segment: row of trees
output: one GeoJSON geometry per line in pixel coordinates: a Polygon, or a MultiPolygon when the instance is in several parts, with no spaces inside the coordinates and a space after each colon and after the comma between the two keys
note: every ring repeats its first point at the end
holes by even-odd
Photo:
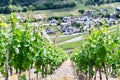
{"type": "Polygon", "coordinates": [[[26,6],[30,5],[35,2],[39,0],[37,0],[0,0],[0,4],[1,2],[0,7],[8,6],[10,3],[10,1],[12,1],[13,6],[14,5],[18,4],[21,5],[26,6]]]}
{"type": "Polygon", "coordinates": [[[0,14],[5,13],[3,14],[7,14],[11,12],[12,11],[13,12],[26,12],[30,10],[34,10],[35,8],[35,7],[31,5],[27,7],[27,6],[22,7],[20,6],[13,5],[12,8],[12,9],[10,12],[9,6],[1,7],[0,8],[0,14]]]}
{"type": "Polygon", "coordinates": [[[37,3],[33,5],[36,9],[37,10],[39,10],[44,9],[42,10],[46,9],[44,10],[49,9],[57,9],[61,8],[74,7],[76,6],[76,3],[74,2],[66,2],[68,1],[64,2],[60,1],[59,2],[49,3],[44,3],[43,5],[37,4],[37,3]]]}

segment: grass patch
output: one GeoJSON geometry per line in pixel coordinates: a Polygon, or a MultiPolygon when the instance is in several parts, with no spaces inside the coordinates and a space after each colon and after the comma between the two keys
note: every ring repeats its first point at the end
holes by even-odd
{"type": "Polygon", "coordinates": [[[109,30],[107,31],[109,31],[119,28],[120,28],[120,26],[119,25],[115,25],[111,27],[106,28],[109,30]]]}
{"type": "MultiPolygon", "coordinates": [[[[67,43],[59,45],[59,47],[60,47],[64,50],[68,50],[78,48],[80,48],[82,43],[84,43],[85,39],[84,40],[70,43],[67,43]]],[[[120,35],[120,26],[118,32],[116,31],[111,32],[108,34],[113,35],[114,38],[120,35]]],[[[112,30],[116,29],[117,31],[117,26],[115,26],[107,28],[109,31],[112,30]]]]}
{"type": "Polygon", "coordinates": [[[78,34],[76,35],[68,36],[62,37],[58,37],[52,38],[50,39],[54,42],[55,40],[55,43],[58,43],[66,41],[80,36],[82,34],[78,34]]]}
{"type": "Polygon", "coordinates": [[[66,43],[59,46],[59,47],[63,49],[64,50],[66,50],[78,48],[81,46],[82,42],[83,41],[76,41],[78,42],[66,43]]]}
{"type": "Polygon", "coordinates": [[[97,9],[108,9],[109,13],[114,12],[116,10],[116,6],[117,8],[120,4],[120,3],[110,3],[108,4],[104,4],[100,6],[96,6],[97,9]]]}

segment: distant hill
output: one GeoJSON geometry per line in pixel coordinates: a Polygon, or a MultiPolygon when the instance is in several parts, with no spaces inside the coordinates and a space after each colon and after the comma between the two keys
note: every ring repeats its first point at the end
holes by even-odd
{"type": "MultiPolygon", "coordinates": [[[[12,3],[13,7],[12,8],[12,12],[18,12],[22,11],[23,12],[27,12],[28,10],[32,10],[32,11],[36,10],[40,10],[55,9],[66,8],[71,7],[75,7],[76,6],[76,2],[73,0],[13,0],[12,3]]],[[[9,6],[10,1],[8,0],[0,0],[0,13],[7,13],[5,14],[10,13],[9,6]]]]}
{"type": "MultiPolygon", "coordinates": [[[[15,4],[22,5],[30,5],[34,2],[39,1],[37,0],[13,0],[12,3],[12,4],[17,5],[15,4]]],[[[11,0],[0,0],[0,6],[3,6],[1,7],[9,5],[10,1],[11,0]]]]}
{"type": "MultiPolygon", "coordinates": [[[[65,1],[63,0],[12,0],[12,4],[14,5],[18,4],[16,5],[26,6],[31,5],[35,3],[41,3],[39,4],[44,3],[53,3],[59,1],[65,1]]],[[[10,0],[0,0],[0,6],[3,6],[1,7],[9,5],[10,0]]],[[[69,0],[64,0],[67,1],[71,1],[69,0]]],[[[74,1],[75,0],[73,0],[73,1],[74,1]]]]}
{"type": "MultiPolygon", "coordinates": [[[[91,5],[100,4],[111,3],[116,2],[120,2],[120,0],[13,0],[12,3],[12,4],[17,5],[25,6],[32,5],[35,3],[40,3],[38,4],[47,3],[55,3],[60,1],[61,2],[69,1],[67,2],[72,1],[74,1],[72,2],[76,1],[80,2],[86,5],[91,5]]],[[[10,0],[0,0],[0,7],[3,6],[1,7],[6,6],[8,5],[10,0]]]]}
{"type": "MultiPolygon", "coordinates": [[[[94,6],[98,5],[98,6],[102,4],[104,4],[116,2],[120,2],[120,0],[12,0],[13,10],[11,11],[16,12],[21,12],[19,11],[26,12],[29,10],[35,11],[36,10],[44,10],[53,9],[68,8],[75,7],[76,5],[80,5],[76,3],[84,4],[85,6],[90,5],[96,5],[94,6]]],[[[9,6],[8,8],[10,1],[11,0],[0,0],[0,13],[10,13],[9,6]]]]}

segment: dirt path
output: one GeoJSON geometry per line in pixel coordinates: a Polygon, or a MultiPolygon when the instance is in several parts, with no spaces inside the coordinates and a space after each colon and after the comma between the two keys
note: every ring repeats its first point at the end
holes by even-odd
{"type": "MultiPolygon", "coordinates": [[[[65,61],[59,68],[54,71],[52,75],[48,75],[47,77],[43,79],[40,73],[39,76],[39,80],[87,80],[89,79],[85,79],[82,75],[81,78],[77,79],[75,79],[79,76],[76,76],[74,66],[72,63],[73,62],[69,59],[65,61]]],[[[37,80],[36,74],[34,74],[34,71],[36,70],[32,69],[30,70],[31,76],[31,80],[37,80]]],[[[14,74],[14,75],[9,77],[9,80],[18,80],[18,74],[14,74]]],[[[27,71],[25,72],[21,73],[24,74],[26,74],[27,80],[29,80],[28,76],[29,78],[29,72],[27,71]]],[[[109,76],[109,80],[120,80],[120,78],[118,79],[119,78],[114,78],[109,76]]],[[[101,80],[99,79],[99,75],[97,72],[97,78],[96,76],[97,80],[101,80]]],[[[103,80],[106,80],[105,77],[104,73],[103,75],[102,73],[103,80]]],[[[0,80],[6,80],[4,78],[0,78],[0,80]]]]}
{"type": "MultiPolygon", "coordinates": [[[[64,62],[62,64],[59,68],[54,71],[52,75],[48,75],[47,77],[43,79],[41,76],[41,74],[39,74],[39,80],[76,80],[75,71],[74,67],[71,60],[69,59],[64,62]]],[[[31,80],[37,80],[36,74],[34,74],[34,71],[36,70],[32,69],[30,71],[31,76],[31,80]]],[[[9,80],[18,80],[18,74],[15,74],[11,76],[10,75],[9,80]]],[[[25,74],[27,78],[27,80],[29,80],[29,72],[27,71],[22,73],[23,74],[25,74]]],[[[0,80],[6,80],[4,78],[0,78],[0,80]]]]}
{"type": "Polygon", "coordinates": [[[52,75],[47,76],[47,78],[43,80],[77,80],[74,78],[76,78],[75,74],[75,70],[73,65],[70,59],[67,60],[56,70],[55,71],[52,75]]]}

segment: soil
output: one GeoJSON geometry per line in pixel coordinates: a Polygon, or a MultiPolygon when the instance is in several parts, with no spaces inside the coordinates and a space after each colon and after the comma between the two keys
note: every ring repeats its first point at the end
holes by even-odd
{"type": "MultiPolygon", "coordinates": [[[[42,78],[40,73],[38,74],[39,78],[39,80],[87,80],[89,79],[82,74],[79,75],[79,77],[76,75],[75,68],[72,61],[69,59],[65,61],[64,60],[63,64],[54,71],[53,74],[49,75],[45,78],[42,78]]],[[[30,72],[30,76],[31,80],[37,80],[37,75],[34,73],[35,69],[31,69],[30,72]]],[[[11,76],[10,75],[9,80],[18,80],[18,74],[15,74],[11,76]]],[[[23,72],[22,74],[26,75],[27,79],[28,80],[29,80],[29,71],[25,71],[27,72],[23,72]]],[[[120,80],[120,78],[110,77],[109,75],[109,80],[120,80]]],[[[96,78],[98,78],[95,80],[101,80],[99,79],[100,77],[98,73],[97,74],[96,78]]],[[[102,73],[103,80],[106,80],[105,75],[102,73]]],[[[6,80],[4,78],[0,78],[0,80],[6,80]]]]}
{"type": "Polygon", "coordinates": [[[77,77],[75,73],[74,65],[72,63],[70,59],[66,60],[57,70],[56,69],[52,75],[46,76],[48,77],[43,80],[76,80],[76,76],[77,77]]]}

